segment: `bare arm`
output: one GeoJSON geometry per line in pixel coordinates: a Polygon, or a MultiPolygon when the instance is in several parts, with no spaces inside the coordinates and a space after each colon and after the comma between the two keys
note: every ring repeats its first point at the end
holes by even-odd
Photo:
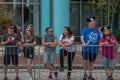
{"type": "Polygon", "coordinates": [[[87,43],[85,43],[84,38],[84,36],[81,36],[80,39],[82,43],[82,44],[85,48],[87,45],[87,43]]]}
{"type": "Polygon", "coordinates": [[[59,44],[61,46],[63,46],[64,45],[62,41],[60,39],[59,44]]]}
{"type": "Polygon", "coordinates": [[[21,30],[20,34],[22,38],[23,39],[24,39],[23,32],[21,30]]]}
{"type": "Polygon", "coordinates": [[[57,45],[57,43],[58,43],[56,39],[55,38],[54,42],[50,42],[47,44],[52,45],[57,45]]]}
{"type": "Polygon", "coordinates": [[[100,42],[100,46],[104,46],[110,43],[106,42],[100,42]]]}
{"type": "Polygon", "coordinates": [[[74,44],[74,40],[71,41],[64,46],[72,46],[74,44]]]}
{"type": "Polygon", "coordinates": [[[85,45],[84,37],[85,36],[81,36],[80,39],[83,45],[84,43],[85,45]]]}
{"type": "Polygon", "coordinates": [[[45,42],[45,39],[42,39],[42,44],[43,46],[47,46],[48,44],[49,43],[45,42]]]}
{"type": "Polygon", "coordinates": [[[2,46],[7,45],[5,44],[9,43],[9,40],[8,40],[4,42],[2,40],[1,44],[2,46]]]}
{"type": "Polygon", "coordinates": [[[36,42],[32,42],[34,43],[30,43],[26,46],[35,46],[36,44],[36,42]]]}

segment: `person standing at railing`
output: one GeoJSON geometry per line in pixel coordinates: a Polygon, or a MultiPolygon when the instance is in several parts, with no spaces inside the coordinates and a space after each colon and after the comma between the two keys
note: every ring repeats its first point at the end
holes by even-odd
{"type": "Polygon", "coordinates": [[[95,26],[95,21],[96,23],[95,18],[96,17],[92,17],[87,19],[88,25],[88,27],[84,28],[81,33],[81,39],[80,37],[82,44],[82,51],[83,63],[84,73],[83,80],[87,80],[87,79],[91,80],[95,80],[92,75],[93,67],[95,61],[98,54],[98,46],[94,46],[94,45],[98,45],[99,44],[100,34],[98,30],[95,26]],[[89,77],[87,74],[87,69],[89,72],[89,77]]]}
{"type": "Polygon", "coordinates": [[[17,29],[17,33],[19,36],[21,40],[21,42],[24,42],[24,37],[22,28],[23,27],[19,24],[16,25],[17,29]]]}
{"type": "Polygon", "coordinates": [[[74,44],[74,37],[72,33],[72,31],[70,27],[66,27],[65,26],[64,31],[63,33],[60,37],[59,45],[61,46],[60,53],[60,69],[58,70],[63,71],[64,71],[64,57],[67,56],[68,60],[68,70],[67,79],[71,79],[70,75],[71,76],[72,67],[72,63],[75,55],[75,47],[71,46],[74,44]]]}
{"type": "Polygon", "coordinates": [[[9,80],[7,77],[7,68],[10,63],[10,60],[12,60],[12,64],[15,65],[16,75],[15,80],[19,80],[18,71],[18,54],[17,49],[18,47],[17,46],[21,44],[19,36],[15,33],[14,32],[13,26],[11,25],[9,26],[8,27],[7,31],[8,33],[4,35],[1,43],[2,46],[5,46],[4,61],[4,66],[5,64],[4,68],[5,74],[4,80],[9,80]]]}
{"type": "Polygon", "coordinates": [[[36,42],[36,37],[34,35],[33,31],[29,29],[26,29],[26,32],[25,41],[23,45],[24,47],[23,48],[24,54],[24,58],[28,59],[27,60],[27,63],[26,64],[29,75],[29,77],[25,80],[33,80],[32,71],[31,65],[34,58],[35,53],[34,53],[36,42]]]}
{"type": "Polygon", "coordinates": [[[115,36],[113,32],[113,29],[109,26],[106,28],[109,29],[112,36],[115,36]]]}
{"type": "Polygon", "coordinates": [[[104,28],[103,34],[103,38],[100,39],[100,44],[102,47],[102,55],[103,59],[102,57],[103,62],[103,66],[105,67],[107,78],[107,80],[113,80],[113,77],[112,77],[116,63],[115,56],[115,45],[117,45],[117,41],[114,35],[113,37],[112,34],[110,32],[109,28],[104,28]]]}
{"type": "Polygon", "coordinates": [[[54,71],[54,64],[56,51],[57,39],[55,35],[53,33],[53,29],[51,27],[47,27],[49,28],[46,28],[45,32],[46,30],[46,34],[42,37],[42,45],[45,46],[44,55],[44,67],[50,70],[50,72],[49,77],[48,75],[49,80],[52,80],[52,73],[54,73],[56,79],[57,79],[58,73],[59,72],[54,71]]]}

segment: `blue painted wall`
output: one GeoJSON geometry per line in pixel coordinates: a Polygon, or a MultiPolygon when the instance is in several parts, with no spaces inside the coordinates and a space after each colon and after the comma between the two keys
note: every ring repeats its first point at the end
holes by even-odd
{"type": "Polygon", "coordinates": [[[54,31],[57,37],[59,38],[59,37],[63,32],[64,27],[66,26],[70,26],[70,0],[54,0],[54,31]]]}
{"type": "Polygon", "coordinates": [[[32,24],[33,24],[33,5],[29,5],[29,23],[32,24]]]}
{"type": "Polygon", "coordinates": [[[41,0],[41,35],[45,34],[45,29],[50,26],[50,0],[41,0]]]}

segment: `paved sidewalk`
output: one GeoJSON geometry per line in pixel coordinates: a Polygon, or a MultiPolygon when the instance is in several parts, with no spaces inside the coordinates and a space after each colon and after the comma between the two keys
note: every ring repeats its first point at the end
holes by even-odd
{"type": "MultiPolygon", "coordinates": [[[[39,77],[38,72],[39,74],[38,69],[35,73],[36,75],[35,78],[37,78],[33,80],[48,80],[48,77],[49,73],[46,69],[42,69],[41,71],[40,69],[40,79],[38,79],[39,77]]],[[[94,76],[96,80],[106,80],[106,78],[105,71],[103,70],[94,70],[93,75],[94,76]]],[[[82,80],[83,72],[83,70],[73,70],[71,77],[72,79],[70,80],[82,80]]],[[[20,78],[20,80],[25,80],[28,76],[27,71],[25,70],[20,70],[19,74],[20,78]]],[[[66,80],[66,76],[67,72],[66,70],[63,72],[59,72],[58,79],[61,80],[66,80]]],[[[114,76],[114,80],[120,80],[120,70],[115,70],[114,76]]],[[[11,73],[13,72],[9,73],[8,74],[8,80],[14,80],[15,74],[16,73],[11,73]]],[[[4,74],[2,73],[0,73],[0,80],[3,80],[4,74]]],[[[15,70],[10,70],[13,71],[15,70]]]]}

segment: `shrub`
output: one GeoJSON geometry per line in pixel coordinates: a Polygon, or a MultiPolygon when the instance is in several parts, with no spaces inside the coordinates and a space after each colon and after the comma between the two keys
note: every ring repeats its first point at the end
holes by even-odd
{"type": "Polygon", "coordinates": [[[114,30],[113,32],[118,41],[119,45],[120,43],[120,30],[114,30]]]}
{"type": "Polygon", "coordinates": [[[37,36],[37,45],[41,45],[42,44],[42,40],[41,36],[37,36]]]}
{"type": "Polygon", "coordinates": [[[1,44],[2,37],[1,35],[0,38],[0,42],[1,44]]]}

